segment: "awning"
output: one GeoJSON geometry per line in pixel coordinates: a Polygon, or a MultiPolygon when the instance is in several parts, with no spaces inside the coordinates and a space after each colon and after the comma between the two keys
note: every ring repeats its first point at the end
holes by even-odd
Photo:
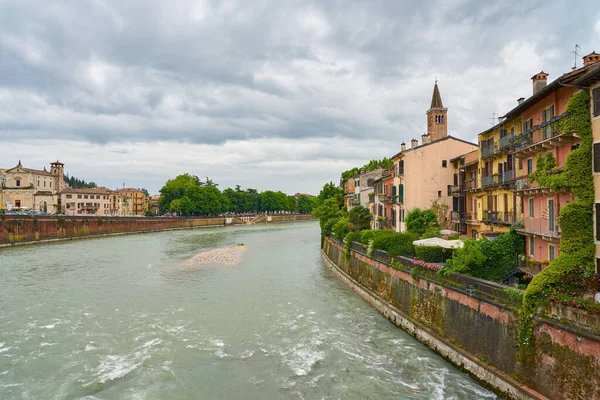
{"type": "Polygon", "coordinates": [[[441,238],[433,237],[435,238],[430,238],[413,241],[414,246],[437,246],[448,249],[463,248],[464,246],[464,242],[460,240],[446,240],[441,238]]]}

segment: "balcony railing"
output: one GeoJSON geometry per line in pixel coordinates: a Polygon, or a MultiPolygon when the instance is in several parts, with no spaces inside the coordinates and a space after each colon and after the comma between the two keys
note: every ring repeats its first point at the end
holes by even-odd
{"type": "Polygon", "coordinates": [[[515,170],[508,170],[501,173],[503,174],[497,174],[489,176],[482,176],[482,187],[486,187],[488,186],[506,184],[515,178],[515,170]]]}
{"type": "Polygon", "coordinates": [[[461,187],[457,185],[448,185],[448,195],[450,195],[459,194],[461,191],[461,187]]]}
{"type": "Polygon", "coordinates": [[[514,134],[510,134],[500,138],[499,142],[499,146],[500,150],[505,149],[503,148],[507,147],[513,143],[514,139],[514,134]]]}
{"type": "Polygon", "coordinates": [[[558,224],[557,217],[555,216],[552,218],[531,218],[527,217],[524,221],[524,227],[521,231],[525,233],[534,234],[556,239],[560,238],[561,234],[560,226],[558,224]]]}
{"type": "Polygon", "coordinates": [[[475,179],[465,180],[463,186],[465,190],[469,190],[476,189],[477,187],[477,182],[474,180],[475,179]]]}
{"type": "Polygon", "coordinates": [[[502,174],[498,176],[498,183],[501,184],[507,183],[511,180],[515,178],[515,170],[506,170],[508,171],[503,171],[503,173],[502,174]]]}
{"type": "Polygon", "coordinates": [[[487,143],[481,146],[482,157],[487,157],[495,153],[496,149],[495,148],[495,142],[490,142],[492,143],[487,143]]]}
{"type": "Polygon", "coordinates": [[[482,176],[482,187],[490,186],[496,184],[496,181],[495,176],[482,176]]]}
{"type": "Polygon", "coordinates": [[[516,214],[510,211],[493,211],[483,210],[483,221],[491,223],[499,223],[511,225],[517,223],[522,222],[521,214],[516,214]]]}

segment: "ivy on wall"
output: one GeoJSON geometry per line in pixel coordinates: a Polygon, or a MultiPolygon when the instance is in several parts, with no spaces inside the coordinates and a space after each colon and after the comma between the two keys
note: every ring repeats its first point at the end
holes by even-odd
{"type": "MultiPolygon", "coordinates": [[[[569,154],[563,168],[556,167],[556,161],[551,153],[538,155],[536,172],[532,176],[532,180],[555,191],[569,191],[577,198],[563,207],[559,214],[558,221],[561,229],[560,254],[547,268],[535,276],[525,292],[520,313],[520,326],[519,339],[522,358],[531,360],[533,335],[533,314],[543,313],[546,305],[551,298],[564,289],[564,282],[582,267],[586,271],[592,272],[594,267],[594,257],[595,249],[593,233],[593,214],[594,188],[592,174],[592,147],[593,143],[588,95],[587,91],[582,91],[571,97],[565,110],[572,115],[560,121],[563,132],[575,132],[581,139],[580,146],[569,154]]],[[[576,278],[572,284],[578,285],[576,278]]]]}

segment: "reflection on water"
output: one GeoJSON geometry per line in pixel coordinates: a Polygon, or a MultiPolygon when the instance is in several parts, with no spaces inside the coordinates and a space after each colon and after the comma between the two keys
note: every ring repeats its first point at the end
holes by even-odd
{"type": "Polygon", "coordinates": [[[496,397],[391,324],[339,282],[324,267],[319,250],[319,234],[316,222],[281,225],[207,229],[149,234],[10,249],[0,252],[0,274],[4,282],[0,297],[0,399],[27,398],[148,399],[367,399],[479,399],[496,397]],[[241,263],[235,267],[182,270],[172,267],[198,252],[243,242],[247,247],[241,263]]]}

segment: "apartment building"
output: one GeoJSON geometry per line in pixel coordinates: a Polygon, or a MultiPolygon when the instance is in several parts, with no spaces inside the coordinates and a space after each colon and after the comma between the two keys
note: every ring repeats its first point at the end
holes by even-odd
{"type": "Polygon", "coordinates": [[[425,209],[431,207],[433,200],[446,205],[452,210],[453,204],[453,196],[448,191],[448,185],[453,182],[454,170],[450,161],[460,155],[477,150],[476,144],[448,135],[447,128],[447,109],[443,105],[437,81],[434,87],[430,109],[426,112],[428,129],[427,134],[422,135],[420,146],[417,139],[411,139],[411,147],[407,149],[406,144],[401,143],[401,151],[392,157],[394,165],[394,175],[392,191],[393,217],[393,224],[396,231],[402,232],[406,231],[404,219],[407,213],[414,208],[420,208],[425,209]]]}
{"type": "Polygon", "coordinates": [[[130,198],[130,206],[132,215],[136,215],[143,216],[149,210],[150,206],[150,197],[143,191],[139,189],[133,188],[122,188],[117,190],[117,192],[122,195],[130,198]]]}

